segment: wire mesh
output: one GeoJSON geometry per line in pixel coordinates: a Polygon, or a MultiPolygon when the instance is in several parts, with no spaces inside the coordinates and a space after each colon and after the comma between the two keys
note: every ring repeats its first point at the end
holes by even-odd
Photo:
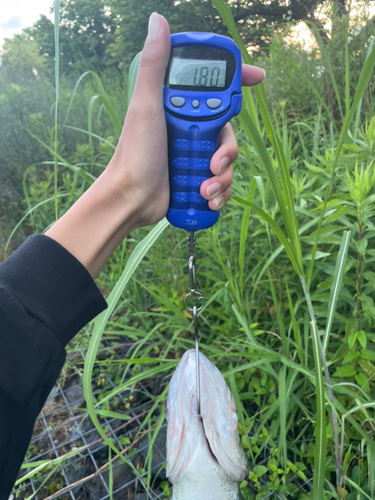
{"type": "MultiPolygon", "coordinates": [[[[25,500],[34,494],[33,500],[51,500],[55,498],[63,500],[106,500],[110,498],[110,475],[108,463],[108,448],[88,417],[85,405],[81,374],[73,370],[69,375],[59,381],[51,393],[36,422],[32,439],[24,463],[33,463],[50,460],[50,467],[32,475],[14,489],[10,498],[25,500]]],[[[146,384],[138,383],[134,389],[128,388],[122,391],[108,401],[107,405],[130,419],[125,421],[109,417],[101,417],[101,423],[107,435],[113,438],[116,446],[128,462],[136,469],[143,468],[148,448],[148,437],[141,432],[133,452],[127,453],[128,443],[134,443],[134,439],[141,426],[142,421],[153,403],[155,395],[160,394],[160,385],[164,381],[155,379],[146,384]]],[[[147,488],[143,478],[135,475],[130,466],[113,456],[113,500],[145,500],[147,496],[147,488]]],[[[164,498],[157,484],[165,478],[164,466],[165,460],[165,425],[154,444],[152,465],[155,487],[149,494],[149,499],[164,498]]],[[[119,373],[112,370],[108,373],[101,372],[92,379],[95,404],[99,402],[100,394],[105,389],[106,393],[120,384],[119,373]],[[113,379],[118,379],[118,384],[114,383],[113,379]]],[[[116,360],[124,357],[125,351],[121,347],[114,350],[116,360]]],[[[23,477],[30,472],[32,468],[22,468],[19,477],[23,477]]],[[[85,358],[81,352],[81,359],[75,360],[75,366],[85,358]]],[[[131,377],[132,373],[128,371],[127,378],[131,377]]]]}
{"type": "MultiPolygon", "coordinates": [[[[73,370],[56,384],[38,418],[34,428],[34,433],[24,463],[29,464],[50,460],[50,467],[29,477],[15,488],[9,500],[25,500],[31,497],[36,500],[106,500],[111,499],[108,448],[92,423],[85,408],[81,373],[76,368],[84,359],[84,354],[80,353],[80,359],[75,359],[73,370]]],[[[102,425],[124,457],[136,469],[143,469],[148,449],[148,435],[144,433],[135,438],[142,425],[142,421],[167,382],[169,377],[155,378],[128,388],[118,393],[106,403],[117,412],[126,415],[130,419],[125,421],[109,417],[101,417],[102,425]],[[129,442],[134,446],[128,454],[129,442]]],[[[161,499],[165,498],[160,488],[160,482],[165,480],[166,440],[166,428],[164,424],[153,446],[152,471],[153,486],[147,498],[147,487],[142,475],[134,475],[131,466],[113,456],[112,475],[112,500],[132,500],[161,499]]],[[[101,393],[111,391],[122,383],[122,367],[108,372],[99,369],[92,382],[95,403],[99,402],[101,393]]],[[[122,359],[126,354],[126,343],[116,347],[104,348],[114,354],[113,359],[122,359]]],[[[266,494],[261,500],[284,500],[277,490],[266,494]]],[[[266,465],[271,455],[270,447],[266,446],[262,460],[255,465],[266,465]]],[[[19,477],[23,477],[31,471],[31,467],[26,467],[21,470],[19,477]]],[[[305,489],[311,489],[310,483],[305,483],[305,489]]],[[[267,485],[266,481],[262,478],[261,483],[267,485]]],[[[127,378],[132,376],[130,369],[127,378]]],[[[293,476],[290,481],[299,479],[293,476]]]]}

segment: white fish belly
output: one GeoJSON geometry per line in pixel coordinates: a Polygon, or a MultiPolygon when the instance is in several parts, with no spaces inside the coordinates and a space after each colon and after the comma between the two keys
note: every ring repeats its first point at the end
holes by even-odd
{"type": "Polygon", "coordinates": [[[195,366],[195,351],[192,349],[184,354],[171,380],[167,403],[167,418],[168,422],[167,439],[167,475],[173,485],[173,493],[172,500],[240,500],[238,483],[247,475],[248,470],[246,457],[242,448],[237,430],[237,415],[233,397],[221,373],[204,355],[200,353],[201,391],[201,418],[197,416],[195,366]]]}

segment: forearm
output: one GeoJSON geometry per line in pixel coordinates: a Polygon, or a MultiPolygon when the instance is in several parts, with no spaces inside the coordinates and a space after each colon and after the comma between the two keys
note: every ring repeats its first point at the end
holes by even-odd
{"type": "Polygon", "coordinates": [[[136,226],[136,216],[132,193],[124,186],[120,186],[113,170],[108,168],[81,197],[45,234],[59,243],[82,263],[89,272],[91,276],[95,279],[117,247],[123,240],[136,226]]]}

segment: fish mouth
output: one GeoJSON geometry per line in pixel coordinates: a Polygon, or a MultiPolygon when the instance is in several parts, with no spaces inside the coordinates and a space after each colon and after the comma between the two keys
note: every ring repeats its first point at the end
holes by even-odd
{"type": "Polygon", "coordinates": [[[167,402],[167,417],[168,421],[167,440],[167,475],[173,484],[186,469],[197,453],[202,453],[227,475],[234,480],[241,481],[248,473],[247,460],[240,441],[237,429],[238,421],[234,399],[221,373],[207,357],[199,353],[200,371],[201,417],[197,414],[195,349],[191,349],[184,354],[171,380],[167,402]]]}

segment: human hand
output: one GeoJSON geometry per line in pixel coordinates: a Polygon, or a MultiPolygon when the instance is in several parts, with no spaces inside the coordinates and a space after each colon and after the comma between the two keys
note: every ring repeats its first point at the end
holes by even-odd
{"type": "MultiPolygon", "coordinates": [[[[67,212],[47,231],[46,235],[58,242],[84,265],[93,278],[97,277],[100,271],[118,246],[131,231],[138,227],[148,225],[160,220],[166,215],[169,204],[169,192],[166,124],[163,105],[163,92],[164,78],[170,54],[170,35],[167,21],[161,16],[154,14],[150,17],[149,32],[141,57],[138,77],[119,142],[114,155],[104,172],[67,212]]],[[[201,184],[201,195],[209,200],[210,209],[217,210],[229,199],[232,179],[232,164],[238,153],[236,140],[230,125],[228,123],[222,130],[219,149],[211,158],[211,169],[215,176],[201,184]]],[[[264,71],[259,68],[243,65],[242,84],[248,86],[260,83],[264,77],[264,71]]]]}
{"type": "MultiPolygon", "coordinates": [[[[169,205],[168,161],[167,134],[163,103],[163,90],[165,74],[170,54],[170,35],[168,23],[164,17],[153,12],[149,21],[149,32],[141,56],[137,81],[129,107],[120,139],[115,153],[106,170],[108,174],[114,177],[119,188],[124,190],[124,203],[131,203],[134,208],[134,226],[137,227],[151,224],[160,220],[165,216],[169,205]]],[[[201,195],[209,200],[209,207],[213,210],[219,210],[230,198],[233,172],[232,164],[238,156],[238,150],[236,140],[229,122],[222,130],[219,149],[211,158],[211,170],[214,176],[201,184],[201,195]]],[[[242,78],[242,86],[251,86],[260,83],[264,77],[264,71],[256,66],[243,65],[242,78]]]]}

